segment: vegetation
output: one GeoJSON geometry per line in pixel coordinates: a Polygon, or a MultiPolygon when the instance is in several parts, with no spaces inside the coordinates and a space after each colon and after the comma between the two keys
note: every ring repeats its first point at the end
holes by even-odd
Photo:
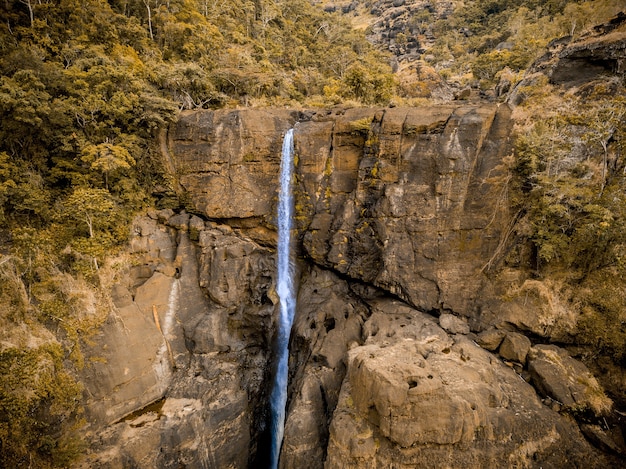
{"type": "MultiPolygon", "coordinates": [[[[551,40],[568,35],[576,36],[595,24],[599,24],[626,7],[625,2],[610,0],[576,1],[564,0],[475,0],[460,2],[452,17],[437,20],[433,28],[436,39],[433,46],[428,52],[428,62],[449,79],[464,84],[477,84],[484,89],[493,87],[504,72],[518,76],[540,55],[551,40]]],[[[422,29],[427,29],[427,23],[422,23],[422,29]]]]}
{"type": "Polygon", "coordinates": [[[80,347],[102,319],[102,265],[126,243],[131,216],[146,206],[176,203],[156,156],[154,141],[157,130],[172,121],[180,110],[241,105],[291,105],[308,102],[324,105],[349,100],[366,104],[385,103],[393,93],[394,80],[383,56],[336,15],[328,15],[304,0],[239,0],[211,1],[181,0],[7,0],[0,3],[0,297],[1,304],[0,391],[0,467],[40,467],[65,466],[77,448],[70,436],[79,423],[81,389],[74,373],[84,365],[80,347]],[[161,187],[155,201],[154,187],[161,187]]]}
{"type": "MultiPolygon", "coordinates": [[[[72,434],[80,425],[82,390],[75,373],[84,365],[80,347],[103,319],[106,260],[126,244],[131,216],[148,206],[178,204],[157,156],[154,136],[182,110],[219,107],[289,105],[324,106],[342,103],[388,105],[398,91],[386,57],[365,40],[364,32],[353,30],[339,13],[326,13],[307,0],[3,0],[0,4],[0,336],[0,467],[66,467],[81,448],[72,434]]],[[[602,290],[606,277],[623,279],[625,198],[623,151],[624,105],[622,84],[611,90],[596,87],[588,97],[559,95],[558,100],[541,86],[526,90],[528,119],[516,144],[517,203],[524,212],[528,239],[536,248],[536,269],[541,276],[562,269],[570,271],[588,340],[622,361],[626,350],[623,327],[626,298],[602,290]],[[542,122],[532,119],[543,109],[554,109],[542,122]]],[[[600,0],[594,2],[478,0],[460,2],[455,14],[432,25],[436,39],[427,59],[443,76],[492,86],[506,71],[516,77],[549,41],[563,34],[577,34],[588,25],[615,12],[619,2],[600,0]]],[[[424,31],[435,19],[427,10],[412,20],[424,31]]],[[[357,121],[354,132],[368,130],[370,123],[357,121]]]]}
{"type": "Polygon", "coordinates": [[[570,305],[580,317],[581,332],[576,341],[593,346],[593,353],[611,357],[617,364],[626,365],[626,297],[623,293],[626,279],[626,163],[623,158],[626,147],[626,89],[620,80],[593,82],[577,92],[566,92],[541,80],[525,88],[526,101],[516,109],[517,125],[513,171],[515,192],[513,203],[522,215],[518,230],[520,235],[531,243],[535,276],[546,279],[561,279],[568,285],[570,305]]]}

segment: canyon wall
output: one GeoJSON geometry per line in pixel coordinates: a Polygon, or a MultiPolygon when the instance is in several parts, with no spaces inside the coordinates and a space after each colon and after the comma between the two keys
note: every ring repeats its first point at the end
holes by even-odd
{"type": "Polygon", "coordinates": [[[132,259],[113,293],[115,312],[93,345],[93,363],[87,368],[89,437],[94,443],[82,467],[259,467],[267,450],[266,428],[272,341],[278,301],[275,291],[276,206],[282,137],[288,128],[295,128],[295,172],[298,304],[291,342],[289,398],[280,467],[532,467],[603,466],[612,460],[584,438],[583,434],[605,449],[614,441],[596,422],[611,404],[592,375],[562,349],[547,343],[565,335],[574,327],[574,318],[523,269],[504,266],[514,214],[509,212],[507,157],[510,153],[510,109],[505,105],[459,105],[437,107],[306,111],[272,110],[231,110],[186,112],[161,138],[163,158],[187,206],[185,211],[155,210],[136,220],[131,243],[132,259]],[[581,428],[569,415],[573,411],[585,412],[586,420],[581,428]]]}

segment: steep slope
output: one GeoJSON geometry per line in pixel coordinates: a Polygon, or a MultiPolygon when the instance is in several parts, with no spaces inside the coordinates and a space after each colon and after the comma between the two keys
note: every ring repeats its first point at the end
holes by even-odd
{"type": "MultiPolygon", "coordinates": [[[[510,211],[505,197],[510,178],[505,160],[511,149],[509,139],[512,123],[508,106],[456,106],[430,108],[340,109],[333,112],[237,111],[189,113],[170,132],[170,156],[193,209],[210,218],[226,221],[260,243],[274,244],[267,230],[273,226],[276,180],[281,135],[295,125],[298,227],[303,251],[300,302],[292,341],[293,369],[283,460],[284,467],[307,464],[320,467],[328,440],[327,466],[358,466],[369,460],[383,465],[398,459],[414,465],[445,455],[454,466],[470,459],[476,466],[487,461],[500,465],[515,461],[529,465],[530,458],[559,466],[569,457],[582,461],[596,453],[572,426],[539,401],[535,392],[499,362],[462,337],[471,331],[482,334],[474,339],[513,363],[549,399],[565,402],[562,410],[583,409],[591,415],[603,416],[611,404],[594,378],[579,364],[559,378],[548,372],[536,372],[542,352],[516,331],[524,331],[544,341],[559,340],[576,330],[576,317],[551,299],[551,294],[525,270],[500,267],[516,215],[510,211]],[[441,365],[429,374],[443,373],[442,386],[424,388],[438,406],[451,406],[449,421],[427,422],[415,429],[406,423],[427,411],[426,407],[413,409],[402,393],[419,393],[420,374],[401,360],[430,360],[441,365]],[[470,375],[454,371],[455,364],[473,360],[494,363],[494,378],[475,403],[468,402],[468,419],[487,432],[479,435],[461,420],[463,402],[449,382],[460,379],[459,390],[477,386],[470,375]],[[381,382],[379,376],[358,378],[357,368],[371,365],[373,374],[379,373],[375,358],[389,350],[387,384],[360,394],[364,382],[381,382]],[[545,380],[570,380],[583,369],[587,384],[582,389],[568,391],[580,396],[576,399],[546,390],[545,380]],[[539,429],[529,424],[500,428],[509,413],[523,408],[531,410],[528,419],[546,419],[539,429]],[[508,441],[533,440],[532,450],[497,449],[500,433],[508,441]],[[439,333],[441,347],[409,351],[403,341],[427,342],[439,333]],[[450,441],[441,438],[434,429],[439,425],[466,428],[450,441]],[[433,313],[452,339],[430,319],[422,325],[418,310],[433,313]],[[434,445],[429,451],[404,448],[434,445]],[[364,425],[358,435],[345,430],[364,425]],[[503,401],[491,402],[490,395],[502,395],[503,401]]],[[[547,366],[550,371],[571,359],[561,350],[547,366]]]]}
{"type": "MultiPolygon", "coordinates": [[[[324,104],[353,98],[364,103],[389,102],[390,74],[359,36],[336,34],[347,29],[302,2],[226,2],[201,5],[172,0],[151,11],[150,3],[89,1],[78,11],[74,2],[4,2],[1,85],[0,216],[2,303],[0,414],[1,466],[67,466],[80,453],[80,467],[255,467],[263,450],[276,300],[274,283],[276,179],[282,136],[287,128],[296,127],[299,308],[293,335],[289,406],[282,467],[386,467],[394,463],[425,467],[434,459],[454,467],[598,465],[623,464],[624,358],[624,168],[624,16],[597,27],[594,33],[551,43],[551,50],[516,87],[516,77],[493,74],[512,57],[498,48],[502,34],[472,43],[473,29],[458,44],[474,44],[471,53],[488,52],[486,63],[474,62],[473,74],[488,88],[499,78],[501,92],[514,86],[507,105],[457,103],[439,107],[208,110],[176,112],[171,97],[184,109],[231,103],[256,104],[318,96],[324,104]],[[312,72],[316,58],[289,54],[289,34],[275,41],[274,32],[295,31],[295,4],[311,14],[303,42],[323,34],[328,54],[323,80],[312,72]],[[150,189],[165,209],[148,209],[132,223],[129,252],[121,256],[131,212],[145,206],[150,189]],[[208,20],[210,7],[233,42],[226,51],[208,20]],[[287,63],[288,72],[277,81],[267,78],[287,63]],[[158,156],[147,149],[154,136],[162,153],[158,156]]],[[[428,9],[425,2],[382,1],[373,14],[384,18],[377,32],[406,65],[424,51],[410,20],[428,9]]],[[[429,77],[425,68],[409,66],[411,96],[452,97],[436,75],[425,95],[415,87],[429,77]]],[[[352,2],[345,15],[362,8],[352,2]]]]}

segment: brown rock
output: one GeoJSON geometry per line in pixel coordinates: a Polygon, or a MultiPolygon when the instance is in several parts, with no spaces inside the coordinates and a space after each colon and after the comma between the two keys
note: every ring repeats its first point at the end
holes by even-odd
{"type": "Polygon", "coordinates": [[[501,330],[495,329],[489,329],[478,334],[476,339],[476,343],[485,349],[494,352],[496,351],[502,342],[507,332],[501,330]]]}
{"type": "MultiPolygon", "coordinates": [[[[352,109],[299,123],[295,132],[295,145],[298,158],[297,170],[300,187],[296,189],[298,224],[303,230],[304,247],[315,262],[357,279],[372,283],[427,310],[443,307],[456,311],[472,310],[479,299],[485,256],[497,247],[504,212],[499,211],[496,201],[501,189],[497,180],[501,156],[507,155],[509,124],[507,107],[458,105],[430,108],[352,109]]],[[[282,132],[294,124],[295,114],[285,111],[242,110],[186,113],[170,132],[170,152],[195,208],[210,218],[256,219],[258,223],[273,223],[282,132]]]]}
{"type": "Polygon", "coordinates": [[[269,220],[273,213],[273,201],[277,188],[275,183],[279,170],[283,133],[295,123],[297,113],[286,110],[253,110],[241,111],[222,110],[209,112],[184,112],[177,123],[170,131],[169,142],[175,156],[176,169],[180,172],[180,183],[189,193],[196,208],[210,218],[235,218],[264,217],[269,220]]]}
{"type": "Polygon", "coordinates": [[[498,352],[502,358],[524,364],[526,363],[526,358],[531,346],[530,340],[522,334],[511,332],[507,332],[503,339],[498,351],[498,352]]]}
{"type": "Polygon", "coordinates": [[[439,318],[439,325],[447,332],[454,334],[467,334],[471,331],[467,322],[467,321],[454,315],[446,313],[442,313],[439,318]]]}
{"type": "Polygon", "coordinates": [[[526,383],[510,368],[462,335],[450,337],[431,318],[400,303],[382,299],[371,302],[372,314],[363,327],[367,337],[365,345],[350,349],[347,372],[331,424],[326,468],[388,467],[400,463],[408,467],[429,467],[433,461],[444,461],[448,467],[566,466],[573,464],[583,464],[599,455],[584,439],[576,425],[542,405],[532,387],[526,383]]]}
{"type": "MultiPolygon", "coordinates": [[[[240,237],[231,229],[201,230],[202,247],[193,243],[184,223],[176,223],[182,231],[174,231],[156,222],[157,216],[136,219],[134,234],[139,238],[132,241],[145,263],[139,265],[147,277],[132,295],[124,280],[114,286],[113,296],[116,307],[101,330],[101,335],[91,340],[85,352],[89,358],[83,374],[87,397],[85,405],[89,428],[90,453],[76,466],[85,468],[140,467],[170,467],[184,464],[190,467],[246,467],[250,458],[251,438],[258,424],[253,425],[254,409],[259,407],[268,359],[264,352],[273,305],[266,303],[274,263],[273,254],[240,237]],[[243,284],[229,294],[216,286],[223,277],[216,276],[214,287],[207,283],[226,306],[208,300],[199,277],[208,252],[223,252],[235,268],[248,268],[248,278],[255,284],[254,292],[243,284]],[[246,345],[254,349],[243,352],[246,345]],[[240,302],[233,305],[235,296],[240,302]]],[[[185,215],[199,229],[201,225],[185,215]]]]}
{"type": "Polygon", "coordinates": [[[613,402],[605,395],[601,386],[585,365],[570,356],[565,350],[554,345],[537,345],[531,349],[528,358],[528,369],[531,374],[532,383],[543,395],[548,396],[571,410],[589,410],[598,415],[606,414],[611,408],[613,402]]]}

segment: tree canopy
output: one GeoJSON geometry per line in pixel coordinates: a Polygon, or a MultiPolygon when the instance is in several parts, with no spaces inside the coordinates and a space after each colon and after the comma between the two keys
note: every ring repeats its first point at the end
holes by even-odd
{"type": "MultiPolygon", "coordinates": [[[[183,110],[243,106],[271,106],[388,105],[399,92],[388,56],[366,40],[366,31],[354,29],[340,12],[323,11],[318,2],[300,0],[2,0],[0,8],[0,326],[0,467],[66,467],[78,449],[71,435],[79,427],[81,390],[73,372],[82,366],[80,349],[85,333],[97,327],[97,316],[85,318],[82,292],[97,293],[103,261],[127,241],[129,221],[138,210],[151,206],[176,208],[180,205],[157,155],[156,134],[183,110]],[[17,333],[25,327],[39,339],[31,346],[17,333]]],[[[598,91],[598,103],[587,108],[577,101],[559,116],[529,126],[517,141],[514,169],[521,203],[528,207],[529,237],[543,266],[559,264],[577,270],[577,280],[593,276],[589,272],[623,265],[624,235],[624,165],[614,157],[623,147],[624,103],[598,91]],[[591,156],[568,166],[572,131],[591,156]],[[580,126],[581,113],[594,117],[580,126]]],[[[455,0],[455,14],[435,20],[428,7],[411,21],[436,35],[426,60],[441,74],[490,88],[505,69],[521,72],[549,40],[562,34],[576,34],[617,5],[609,0],[589,1],[455,0]]],[[[607,325],[616,324],[625,299],[592,294],[580,298],[592,318],[604,311],[607,325]]],[[[601,336],[601,345],[623,358],[624,334],[601,336]]]]}

